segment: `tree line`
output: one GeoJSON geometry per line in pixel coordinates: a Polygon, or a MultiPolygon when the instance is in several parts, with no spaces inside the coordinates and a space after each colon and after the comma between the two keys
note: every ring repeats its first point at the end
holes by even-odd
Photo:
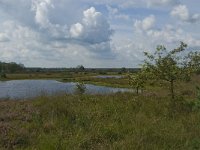
{"type": "Polygon", "coordinates": [[[6,77],[6,73],[15,73],[23,71],[25,68],[26,67],[22,64],[18,64],[14,62],[7,63],[5,62],[0,62],[0,69],[1,77],[6,77]]]}

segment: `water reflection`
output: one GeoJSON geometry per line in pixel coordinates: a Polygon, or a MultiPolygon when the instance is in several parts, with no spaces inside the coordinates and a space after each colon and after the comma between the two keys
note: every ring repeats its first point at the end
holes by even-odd
{"type": "MultiPolygon", "coordinates": [[[[76,90],[77,87],[76,86],[77,83],[72,82],[66,83],[61,82],[54,80],[14,80],[10,81],[0,82],[0,99],[7,99],[5,98],[13,99],[18,99],[31,98],[42,95],[46,94],[47,95],[57,94],[64,93],[73,94],[76,90]]],[[[107,94],[119,92],[126,92],[130,91],[129,89],[121,88],[114,88],[110,87],[98,86],[90,84],[85,84],[86,90],[85,88],[85,93],[90,94],[107,94]]]]}

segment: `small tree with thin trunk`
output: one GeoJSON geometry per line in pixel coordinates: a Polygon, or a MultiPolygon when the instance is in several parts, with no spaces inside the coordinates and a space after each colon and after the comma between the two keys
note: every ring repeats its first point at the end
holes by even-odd
{"type": "Polygon", "coordinates": [[[139,94],[139,90],[141,90],[142,91],[144,87],[146,79],[146,75],[144,71],[143,73],[143,70],[140,70],[139,72],[132,74],[134,75],[129,75],[129,83],[131,86],[132,87],[135,89],[137,94],[139,94]]]}
{"type": "Polygon", "coordinates": [[[78,82],[76,85],[76,90],[75,88],[76,92],[75,90],[76,94],[80,94],[81,95],[85,93],[86,89],[86,87],[84,83],[82,82],[78,82]]]}
{"type": "Polygon", "coordinates": [[[181,42],[179,47],[170,51],[169,51],[163,46],[162,45],[158,46],[154,54],[150,54],[146,52],[144,53],[147,58],[145,61],[143,68],[145,68],[146,71],[151,74],[150,78],[158,80],[162,80],[167,82],[168,84],[169,82],[169,87],[172,101],[175,105],[174,101],[175,95],[175,82],[179,80],[184,80],[189,77],[188,67],[187,63],[183,63],[185,58],[184,55],[181,55],[181,52],[183,52],[187,46],[185,43],[181,42]]]}

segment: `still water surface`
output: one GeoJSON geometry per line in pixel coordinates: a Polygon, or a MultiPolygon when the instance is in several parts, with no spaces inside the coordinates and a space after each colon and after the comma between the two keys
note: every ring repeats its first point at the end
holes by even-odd
{"type": "MultiPolygon", "coordinates": [[[[14,80],[10,81],[6,81],[2,82],[0,80],[0,99],[21,99],[32,98],[43,95],[48,95],[65,93],[69,94],[73,94],[76,90],[76,84],[78,83],[73,82],[65,83],[54,80],[14,80]]],[[[85,84],[86,89],[85,93],[90,94],[107,94],[121,92],[127,92],[131,91],[131,90],[123,88],[115,88],[102,86],[98,86],[90,84],[85,84]]]]}

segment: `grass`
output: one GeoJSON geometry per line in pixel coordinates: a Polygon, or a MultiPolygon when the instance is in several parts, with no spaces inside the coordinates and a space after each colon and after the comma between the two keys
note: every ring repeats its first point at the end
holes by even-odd
{"type": "MultiPolygon", "coordinates": [[[[21,101],[9,100],[0,100],[0,149],[5,150],[9,149],[24,150],[63,150],[67,149],[88,150],[116,149],[123,150],[147,150],[173,149],[188,150],[200,149],[200,109],[193,110],[192,104],[195,100],[196,95],[195,88],[195,84],[200,84],[200,80],[199,76],[194,76],[190,82],[186,83],[177,83],[176,92],[177,96],[175,106],[172,111],[166,83],[153,85],[148,85],[144,93],[137,95],[133,93],[120,93],[105,95],[86,95],[82,94],[76,95],[65,95],[43,96],[35,98],[32,100],[21,101]]],[[[73,74],[67,77],[62,74],[49,74],[49,79],[69,79],[73,81],[89,82],[98,84],[127,87],[129,86],[127,78],[117,79],[103,79],[93,78],[94,74],[73,74]]],[[[24,75],[8,75],[9,79],[25,79],[24,75]]],[[[43,79],[47,79],[47,75],[42,74],[38,74],[37,77],[43,79]]],[[[34,79],[33,76],[29,79],[34,79]]]]}
{"type": "Polygon", "coordinates": [[[126,149],[150,149],[154,150],[158,149],[188,149],[200,149],[200,130],[199,126],[200,118],[200,111],[192,111],[190,106],[185,103],[182,103],[182,99],[177,102],[175,114],[172,118],[170,115],[171,109],[170,111],[169,99],[166,97],[143,95],[138,96],[130,93],[116,93],[118,94],[104,95],[64,95],[48,97],[38,97],[31,101],[0,101],[0,149],[36,149],[41,150],[45,149],[52,150],[57,149],[61,150],[68,149],[126,149]]]}
{"type": "Polygon", "coordinates": [[[82,82],[90,84],[105,86],[113,87],[124,88],[130,88],[128,77],[125,76],[125,77],[117,79],[115,78],[98,78],[94,76],[81,76],[81,77],[65,78],[60,81],[65,82],[82,82]]]}

